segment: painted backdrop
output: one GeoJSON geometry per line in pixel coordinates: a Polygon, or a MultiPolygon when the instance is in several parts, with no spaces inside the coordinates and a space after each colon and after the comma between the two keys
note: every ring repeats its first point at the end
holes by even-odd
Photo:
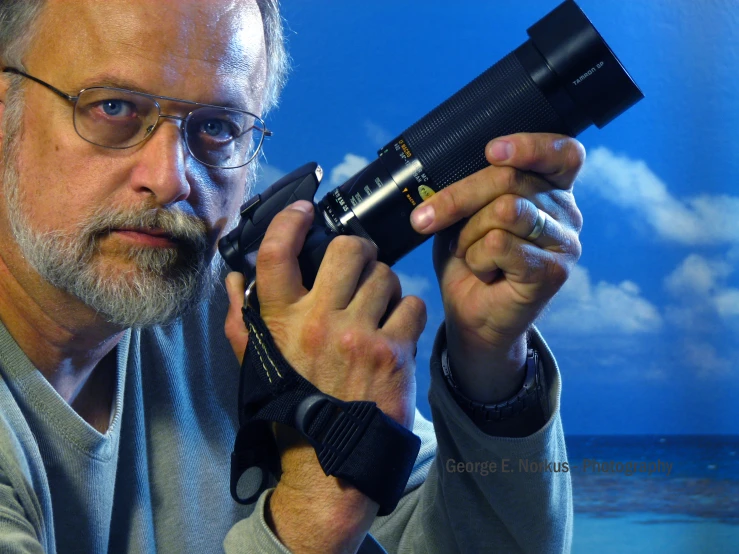
{"type": "MultiPolygon", "coordinates": [[[[580,136],[588,151],[587,163],[574,189],[585,220],[582,260],[539,324],[559,362],[563,378],[562,415],[571,464],[583,467],[589,459],[613,468],[608,471],[573,471],[576,518],[573,552],[739,552],[739,402],[739,271],[739,72],[739,8],[733,0],[579,0],[582,7],[644,92],[647,98],[602,130],[590,129],[580,136]],[[671,464],[670,470],[628,474],[629,463],[671,464]]],[[[275,134],[266,146],[260,187],[308,161],[318,161],[327,173],[319,198],[376,157],[376,150],[526,39],[525,29],[557,5],[555,0],[360,2],[282,0],[294,70],[279,107],[267,117],[275,134]]],[[[427,415],[428,359],[434,335],[443,315],[431,262],[429,242],[396,265],[405,293],[420,295],[427,303],[429,319],[418,353],[419,409],[427,415]]]]}

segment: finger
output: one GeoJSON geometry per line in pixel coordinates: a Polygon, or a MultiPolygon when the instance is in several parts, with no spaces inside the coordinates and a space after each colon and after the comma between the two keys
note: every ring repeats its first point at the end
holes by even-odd
{"type": "Polygon", "coordinates": [[[369,321],[375,330],[380,326],[380,322],[390,306],[393,306],[399,302],[402,295],[400,281],[397,275],[392,271],[388,265],[380,262],[370,262],[365,269],[359,282],[358,288],[347,309],[361,315],[363,319],[369,321]]]}
{"type": "MultiPolygon", "coordinates": [[[[562,240],[562,229],[534,201],[512,194],[506,194],[497,198],[474,215],[462,229],[459,235],[454,255],[459,258],[463,258],[467,250],[471,245],[480,240],[492,229],[501,229],[512,233],[523,239],[529,240],[544,248],[557,248],[562,240]],[[544,225],[538,237],[532,239],[531,234],[541,223],[542,217],[544,225]]],[[[550,204],[550,209],[558,209],[558,206],[550,204]]]]}
{"type": "Polygon", "coordinates": [[[364,268],[369,263],[377,259],[377,249],[370,241],[356,236],[342,235],[336,237],[330,242],[318,271],[312,291],[320,301],[323,306],[331,310],[342,310],[348,306],[354,295],[364,268]]]}
{"type": "Polygon", "coordinates": [[[229,300],[229,306],[224,326],[224,331],[239,362],[242,363],[248,342],[249,333],[243,320],[242,309],[244,303],[245,279],[241,273],[237,272],[231,272],[226,276],[225,284],[229,300]]]}
{"type": "Polygon", "coordinates": [[[535,172],[543,176],[551,183],[559,188],[567,190],[571,189],[575,179],[585,160],[585,150],[582,144],[573,138],[562,135],[546,133],[520,133],[504,137],[500,137],[487,144],[485,152],[487,160],[493,165],[512,167],[525,171],[535,172]]]}
{"type": "Polygon", "coordinates": [[[472,215],[502,194],[512,193],[527,197],[551,188],[546,182],[539,183],[512,168],[502,168],[490,166],[446,187],[423,202],[412,211],[411,222],[415,230],[424,234],[430,234],[443,230],[472,215]]]}
{"type": "Polygon", "coordinates": [[[275,302],[291,304],[297,301],[307,292],[302,283],[302,278],[297,258],[303,246],[307,234],[313,221],[313,206],[310,202],[302,200],[294,203],[276,215],[268,227],[257,254],[256,275],[260,305],[275,302]]]}
{"type": "Polygon", "coordinates": [[[401,298],[399,302],[393,307],[382,327],[383,331],[396,340],[405,340],[415,345],[418,341],[427,323],[427,311],[426,306],[423,300],[416,296],[410,295],[401,298]]]}
{"type": "Polygon", "coordinates": [[[470,269],[482,282],[489,283],[496,279],[502,270],[508,280],[524,284],[538,284],[546,288],[559,289],[566,279],[570,268],[576,262],[580,254],[579,241],[575,235],[572,240],[574,246],[564,253],[543,249],[507,231],[495,229],[485,235],[484,239],[476,242],[466,251],[465,262],[470,269]]]}

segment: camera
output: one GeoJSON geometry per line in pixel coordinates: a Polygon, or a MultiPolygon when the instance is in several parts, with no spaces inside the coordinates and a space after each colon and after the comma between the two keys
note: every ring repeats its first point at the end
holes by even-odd
{"type": "MultiPolygon", "coordinates": [[[[575,137],[593,124],[601,128],[644,97],[642,93],[595,28],[574,1],[566,0],[527,30],[529,39],[410,127],[380,150],[376,159],[315,204],[315,218],[298,259],[305,288],[311,289],[328,244],[338,235],[349,234],[366,238],[378,248],[378,261],[392,265],[431,236],[416,233],[410,222],[410,213],[418,205],[443,188],[486,167],[484,147],[493,138],[519,132],[549,132],[575,137]]],[[[248,283],[254,284],[257,251],[272,217],[299,198],[313,202],[323,172],[316,163],[309,163],[283,177],[264,192],[249,199],[241,208],[239,225],[219,241],[219,251],[230,267],[245,274],[248,283]]]]}

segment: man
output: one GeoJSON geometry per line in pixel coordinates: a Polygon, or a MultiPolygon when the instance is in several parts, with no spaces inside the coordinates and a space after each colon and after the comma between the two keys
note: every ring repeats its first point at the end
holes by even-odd
{"type": "Polygon", "coordinates": [[[389,416],[425,439],[405,496],[391,516],[376,517],[378,505],[346,483],[324,475],[308,445],[283,441],[282,479],[253,506],[238,506],[228,495],[229,454],[238,426],[235,410],[238,364],[248,341],[241,315],[244,281],[232,273],[227,282],[230,305],[220,289],[210,292],[208,282],[217,244],[244,197],[257,151],[245,138],[259,134],[259,116],[274,99],[284,62],[276,6],[267,0],[4,1],[1,5],[2,198],[0,215],[0,549],[4,552],[282,552],[376,552],[382,550],[407,552],[568,551],[571,539],[572,509],[568,474],[518,472],[518,459],[566,461],[559,411],[559,375],[551,353],[531,325],[579,257],[581,220],[571,190],[585,154],[577,141],[548,135],[517,135],[490,143],[485,153],[492,166],[436,194],[413,213],[418,232],[435,233],[465,219],[457,238],[440,233],[433,254],[447,316],[433,352],[431,400],[439,452],[429,423],[414,412],[414,347],[425,324],[425,307],[417,297],[402,297],[398,280],[363,239],[341,236],[331,244],[312,291],[302,289],[296,257],[311,221],[312,208],[303,201],[281,212],[270,226],[256,261],[261,314],[286,361],[322,391],[345,400],[373,400],[389,416]],[[470,401],[493,406],[519,393],[529,368],[527,345],[540,355],[549,406],[537,420],[530,410],[505,421],[487,423],[461,407],[470,401]],[[473,463],[501,461],[501,471],[484,476],[473,463]],[[446,462],[473,462],[465,472],[446,462]]]}

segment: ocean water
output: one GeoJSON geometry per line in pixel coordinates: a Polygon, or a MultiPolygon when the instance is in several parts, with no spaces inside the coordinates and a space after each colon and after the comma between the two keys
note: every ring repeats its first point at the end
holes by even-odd
{"type": "Polygon", "coordinates": [[[567,436],[567,442],[572,481],[575,518],[572,554],[639,554],[644,553],[739,554],[739,436],[567,436]]]}

